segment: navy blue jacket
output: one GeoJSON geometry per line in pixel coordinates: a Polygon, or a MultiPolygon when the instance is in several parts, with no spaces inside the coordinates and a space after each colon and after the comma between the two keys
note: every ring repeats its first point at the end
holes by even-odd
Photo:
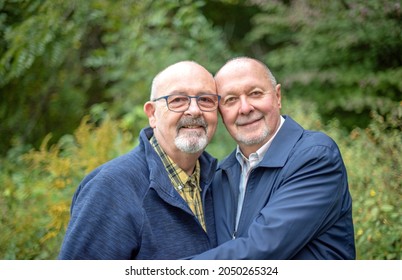
{"type": "Polygon", "coordinates": [[[193,259],[355,259],[354,229],[352,219],[352,201],[348,188],[347,173],[339,150],[335,142],[323,133],[305,130],[288,116],[284,116],[286,120],[271,145],[264,158],[251,173],[247,185],[244,203],[237,231],[234,233],[238,191],[238,185],[241,169],[233,151],[219,166],[213,186],[213,192],[218,241],[220,246],[196,257],[193,259]],[[236,239],[231,239],[235,235],[236,239]]]}
{"type": "Polygon", "coordinates": [[[141,131],[140,136],[140,145],[130,152],[111,161],[99,167],[84,178],[73,198],[71,209],[71,219],[59,255],[60,259],[164,259],[177,259],[200,253],[216,246],[216,239],[211,191],[209,187],[214,176],[217,164],[216,160],[205,152],[200,157],[201,172],[200,181],[205,219],[208,235],[204,230],[186,203],[173,187],[161,160],[147,140],[153,135],[152,129],[148,128],[141,131]]]}

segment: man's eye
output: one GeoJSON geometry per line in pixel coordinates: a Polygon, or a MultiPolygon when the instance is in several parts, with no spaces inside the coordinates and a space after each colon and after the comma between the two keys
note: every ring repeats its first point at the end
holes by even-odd
{"type": "Polygon", "coordinates": [[[237,98],[235,97],[227,97],[226,99],[225,97],[223,104],[227,105],[235,103],[237,100],[237,98]]]}
{"type": "Polygon", "coordinates": [[[169,99],[169,103],[172,104],[172,103],[175,104],[186,103],[188,102],[188,98],[186,97],[174,97],[169,99]]]}
{"type": "Polygon", "coordinates": [[[255,91],[251,92],[249,96],[254,97],[260,97],[264,95],[264,92],[260,91],[255,91]]]}
{"type": "Polygon", "coordinates": [[[200,102],[208,104],[215,104],[215,99],[211,97],[200,96],[202,97],[199,97],[199,102],[200,102]]]}

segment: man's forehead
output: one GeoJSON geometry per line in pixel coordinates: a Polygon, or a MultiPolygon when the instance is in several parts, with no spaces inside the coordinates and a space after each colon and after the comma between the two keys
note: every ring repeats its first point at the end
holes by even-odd
{"type": "Polygon", "coordinates": [[[266,90],[271,87],[271,83],[269,79],[266,74],[262,71],[250,71],[243,68],[243,70],[235,71],[230,71],[226,74],[224,73],[216,78],[216,82],[217,90],[219,94],[234,92],[248,92],[253,90],[258,89],[266,90]]]}
{"type": "Polygon", "coordinates": [[[200,76],[196,76],[192,75],[188,76],[182,75],[176,75],[171,77],[167,77],[165,80],[160,83],[158,87],[158,91],[163,94],[175,94],[179,93],[197,95],[205,93],[216,93],[216,88],[215,83],[212,77],[210,77],[207,79],[200,76]]]}
{"type": "Polygon", "coordinates": [[[219,71],[216,76],[217,77],[221,74],[228,74],[242,72],[249,71],[250,69],[263,70],[263,68],[260,64],[253,60],[249,59],[241,59],[237,60],[231,61],[224,65],[219,71]]]}

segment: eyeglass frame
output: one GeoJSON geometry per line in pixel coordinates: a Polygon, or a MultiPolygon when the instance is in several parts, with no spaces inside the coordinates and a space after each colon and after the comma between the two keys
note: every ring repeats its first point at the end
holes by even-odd
{"type": "Polygon", "coordinates": [[[204,93],[196,96],[191,96],[183,94],[173,94],[160,97],[153,99],[150,101],[155,102],[164,99],[165,99],[166,105],[169,110],[173,112],[180,113],[187,111],[189,108],[191,103],[191,99],[194,98],[196,99],[196,103],[199,109],[204,112],[212,112],[218,109],[220,100],[221,100],[221,96],[217,94],[204,93]],[[184,110],[176,111],[178,110],[173,110],[169,107],[168,98],[172,96],[178,96],[187,97],[189,102],[188,103],[188,107],[184,110]],[[200,97],[204,97],[205,96],[216,96],[218,99],[216,103],[216,107],[214,109],[210,110],[206,110],[201,108],[198,103],[200,97]]]}

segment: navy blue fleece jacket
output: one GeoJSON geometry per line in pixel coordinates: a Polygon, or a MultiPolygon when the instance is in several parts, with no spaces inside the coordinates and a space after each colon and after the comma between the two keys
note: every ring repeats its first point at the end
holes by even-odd
{"type": "Polygon", "coordinates": [[[214,175],[217,161],[205,152],[200,156],[201,172],[200,184],[202,189],[202,199],[208,235],[203,229],[185,202],[173,187],[162,162],[148,141],[153,133],[151,127],[141,130],[139,146],[128,153],[110,161],[99,167],[85,177],[73,197],[71,209],[71,217],[61,249],[59,259],[160,259],[177,259],[200,253],[216,246],[216,238],[213,214],[213,204],[209,187],[214,175]]]}

